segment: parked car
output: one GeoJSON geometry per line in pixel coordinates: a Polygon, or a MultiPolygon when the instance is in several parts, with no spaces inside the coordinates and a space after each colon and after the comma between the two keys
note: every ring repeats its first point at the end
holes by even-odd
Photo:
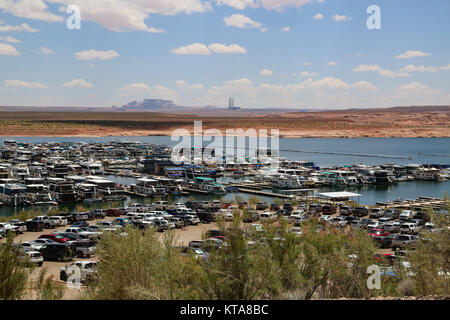
{"type": "Polygon", "coordinates": [[[0,223],[0,229],[2,229],[5,231],[3,232],[5,235],[11,232],[15,234],[16,235],[20,233],[21,233],[18,226],[15,226],[8,223],[0,223]]]}
{"type": "Polygon", "coordinates": [[[93,209],[95,210],[91,210],[90,213],[93,217],[97,219],[101,219],[105,217],[106,217],[106,210],[104,209],[93,209]]]}
{"type": "Polygon", "coordinates": [[[38,239],[49,239],[55,242],[60,243],[64,243],[68,241],[70,241],[70,239],[65,237],[61,235],[55,234],[42,234],[44,235],[40,235],[38,239]]]}
{"type": "Polygon", "coordinates": [[[395,221],[397,222],[386,222],[383,227],[385,231],[387,231],[391,233],[395,233],[400,232],[400,228],[401,222],[395,221]]]}
{"type": "Polygon", "coordinates": [[[64,226],[68,224],[68,221],[66,217],[62,216],[50,216],[49,219],[55,221],[55,227],[57,227],[64,226]]]}
{"type": "Polygon", "coordinates": [[[419,231],[419,227],[417,224],[413,223],[402,223],[400,226],[400,233],[413,234],[417,234],[419,231]]]}
{"type": "Polygon", "coordinates": [[[399,209],[387,209],[384,214],[384,217],[391,217],[393,220],[398,219],[401,212],[399,209]]]}
{"type": "Polygon", "coordinates": [[[108,209],[105,214],[107,215],[105,216],[112,217],[119,217],[121,216],[121,212],[119,210],[115,209],[108,209]]]}
{"type": "Polygon", "coordinates": [[[80,283],[86,283],[93,280],[97,276],[98,272],[98,263],[94,261],[78,261],[63,267],[60,271],[60,280],[67,281],[74,271],[76,267],[80,272],[80,283]]]}
{"type": "Polygon", "coordinates": [[[374,236],[373,239],[377,245],[381,248],[390,248],[392,245],[392,238],[388,236],[374,236]]]}
{"type": "Polygon", "coordinates": [[[371,229],[369,232],[369,235],[372,237],[389,236],[390,234],[391,233],[382,229],[376,228],[375,229],[371,229]]]}
{"type": "Polygon", "coordinates": [[[27,242],[25,242],[21,243],[21,246],[27,249],[29,249],[40,250],[43,245],[55,243],[53,240],[49,239],[37,239],[27,242]]]}
{"type": "Polygon", "coordinates": [[[309,206],[309,210],[312,214],[317,213],[323,212],[322,211],[322,205],[320,204],[315,203],[311,203],[309,206]]]}
{"type": "Polygon", "coordinates": [[[53,220],[49,219],[49,217],[47,216],[37,216],[33,218],[26,221],[36,221],[40,223],[43,227],[44,228],[48,229],[51,228],[55,228],[56,224],[57,223],[53,220]]]}
{"type": "Polygon", "coordinates": [[[174,223],[176,228],[182,228],[186,226],[185,222],[181,219],[178,217],[172,216],[174,217],[170,217],[169,216],[168,221],[174,223]]]}
{"type": "Polygon", "coordinates": [[[373,221],[368,224],[367,225],[367,229],[375,229],[383,227],[383,224],[381,222],[377,221],[373,221]]]}
{"type": "Polygon", "coordinates": [[[268,207],[268,205],[264,202],[258,202],[256,205],[256,210],[266,210],[268,207]]]}
{"type": "Polygon", "coordinates": [[[87,231],[80,227],[69,227],[71,228],[66,228],[65,231],[67,233],[77,234],[86,236],[88,238],[98,238],[101,234],[102,233],[87,231]]]}
{"type": "Polygon", "coordinates": [[[200,219],[195,215],[191,215],[185,214],[187,215],[183,215],[177,216],[184,221],[185,225],[198,225],[200,223],[200,219]]]}
{"type": "Polygon", "coordinates": [[[40,267],[43,265],[44,259],[41,253],[42,252],[40,252],[36,250],[26,250],[25,252],[28,257],[28,265],[36,265],[40,267]]]}
{"type": "Polygon", "coordinates": [[[201,222],[204,223],[208,223],[213,222],[217,220],[216,216],[210,212],[203,210],[199,210],[198,212],[197,210],[197,215],[201,222]]]}
{"type": "Polygon", "coordinates": [[[399,219],[404,221],[408,221],[412,220],[412,219],[414,216],[414,212],[410,210],[403,210],[400,214],[399,219]]]}
{"type": "Polygon", "coordinates": [[[43,225],[41,222],[37,221],[29,220],[30,221],[26,221],[25,224],[28,232],[39,232],[43,230],[43,225]]]}
{"type": "Polygon", "coordinates": [[[372,208],[369,213],[369,218],[380,218],[384,216],[384,210],[383,210],[380,208],[372,208]]]}
{"type": "Polygon", "coordinates": [[[70,243],[75,246],[76,254],[77,257],[80,258],[89,257],[95,254],[96,248],[95,242],[91,240],[80,240],[76,241],[71,241],[70,243]]]}
{"type": "MultiPolygon", "coordinates": [[[[351,215],[352,209],[352,207],[348,206],[340,206],[339,211],[340,211],[340,215],[345,216],[351,215]]],[[[324,212],[323,214],[325,214],[324,212]]]]}
{"type": "Polygon", "coordinates": [[[290,212],[294,210],[292,209],[294,209],[292,204],[290,203],[284,203],[283,206],[283,210],[286,210],[290,212]]]}
{"type": "Polygon", "coordinates": [[[222,204],[220,200],[213,200],[210,207],[211,207],[211,209],[217,210],[222,208],[222,204]]]}
{"type": "Polygon", "coordinates": [[[206,231],[205,236],[207,238],[217,238],[223,240],[224,240],[225,236],[225,234],[224,232],[220,230],[211,229],[206,231]]]}
{"type": "Polygon", "coordinates": [[[76,254],[76,249],[73,245],[66,243],[57,243],[53,243],[45,244],[39,250],[43,256],[44,261],[50,261],[71,260],[76,254]]]}
{"type": "Polygon", "coordinates": [[[28,230],[27,229],[25,222],[21,221],[17,219],[13,219],[15,220],[10,220],[9,223],[14,226],[18,227],[19,234],[20,233],[22,233],[28,230]]]}
{"type": "Polygon", "coordinates": [[[196,259],[200,259],[207,260],[208,255],[209,257],[208,253],[199,248],[195,247],[184,246],[180,247],[179,246],[180,253],[181,251],[181,255],[185,257],[189,256],[193,256],[196,259]]]}
{"type": "Polygon", "coordinates": [[[276,215],[273,212],[267,211],[260,214],[260,220],[263,221],[271,221],[275,219],[276,219],[276,215]]]}
{"type": "Polygon", "coordinates": [[[338,216],[330,219],[329,222],[332,225],[334,225],[338,227],[343,227],[347,225],[347,220],[346,222],[345,217],[338,216]]]}
{"type": "Polygon", "coordinates": [[[392,247],[395,251],[398,248],[413,247],[417,244],[418,240],[416,236],[412,235],[401,234],[392,239],[392,247]]]}
{"type": "Polygon", "coordinates": [[[253,211],[249,210],[248,210],[244,212],[243,218],[243,222],[246,223],[252,223],[258,221],[259,221],[260,217],[261,216],[257,213],[253,211]]]}
{"type": "Polygon", "coordinates": [[[89,225],[89,223],[83,220],[79,221],[78,221],[73,224],[72,223],[72,227],[88,227],[89,225]]]}
{"type": "Polygon", "coordinates": [[[367,216],[369,213],[369,209],[367,207],[363,206],[359,206],[354,209],[353,209],[352,213],[354,216],[361,217],[367,216]]]}
{"type": "MultiPolygon", "coordinates": [[[[325,215],[333,215],[335,214],[337,210],[335,206],[330,204],[327,204],[322,207],[322,214],[325,215]]],[[[342,214],[342,212],[346,213],[345,212],[345,210],[343,212],[342,209],[341,207],[341,216],[342,215],[346,215],[344,214],[342,214]]]]}
{"type": "Polygon", "coordinates": [[[280,208],[281,207],[277,204],[273,203],[270,205],[270,211],[278,211],[280,208]]]}

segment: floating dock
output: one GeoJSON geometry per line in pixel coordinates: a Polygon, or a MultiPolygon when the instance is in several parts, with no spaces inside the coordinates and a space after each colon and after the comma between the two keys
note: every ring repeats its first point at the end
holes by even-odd
{"type": "Polygon", "coordinates": [[[240,191],[240,192],[253,194],[258,195],[259,195],[278,198],[291,199],[295,197],[294,195],[279,194],[277,193],[270,192],[258,190],[251,189],[239,187],[236,188],[240,191]]]}

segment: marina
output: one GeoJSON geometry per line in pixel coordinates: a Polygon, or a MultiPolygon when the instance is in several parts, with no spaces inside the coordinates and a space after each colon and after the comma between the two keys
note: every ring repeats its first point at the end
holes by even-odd
{"type": "Polygon", "coordinates": [[[171,146],[149,142],[116,140],[93,142],[19,142],[13,139],[4,139],[0,151],[0,200],[3,204],[0,209],[0,215],[12,215],[25,208],[37,208],[44,211],[57,207],[75,208],[80,205],[87,208],[101,207],[107,202],[118,201],[124,205],[128,203],[168,197],[182,201],[192,197],[201,200],[219,199],[232,202],[237,196],[247,200],[251,197],[257,197],[264,201],[271,201],[275,198],[302,201],[306,199],[321,201],[319,194],[325,192],[354,191],[362,194],[358,201],[366,205],[386,204],[394,207],[406,199],[421,199],[421,197],[442,198],[445,191],[449,190],[449,165],[415,164],[392,164],[371,165],[359,163],[328,166],[319,166],[313,161],[279,157],[279,166],[276,171],[261,163],[236,163],[194,165],[190,163],[174,164],[170,159],[171,146]]]}

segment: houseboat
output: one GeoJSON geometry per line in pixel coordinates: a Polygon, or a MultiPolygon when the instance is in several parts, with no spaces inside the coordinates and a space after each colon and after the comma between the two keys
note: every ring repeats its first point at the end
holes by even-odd
{"type": "Polygon", "coordinates": [[[27,187],[22,184],[0,184],[0,202],[16,207],[22,205],[27,205],[27,187]]]}

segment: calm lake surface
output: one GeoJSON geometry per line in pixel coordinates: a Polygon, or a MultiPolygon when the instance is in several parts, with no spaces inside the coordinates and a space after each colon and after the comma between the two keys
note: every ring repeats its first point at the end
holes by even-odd
{"type": "MultiPolygon", "coordinates": [[[[305,160],[314,162],[317,166],[349,165],[357,163],[362,163],[370,165],[379,165],[388,163],[405,164],[450,164],[450,138],[357,138],[353,139],[337,138],[333,139],[319,138],[281,138],[279,142],[281,156],[293,160],[305,160]],[[282,150],[299,150],[295,152],[282,150]]],[[[402,182],[385,187],[371,185],[347,190],[362,194],[360,204],[372,205],[379,201],[386,201],[400,199],[415,199],[420,196],[442,197],[445,191],[450,195],[450,181],[440,182],[416,181],[412,182],[402,182]]],[[[103,137],[99,138],[33,137],[0,137],[0,145],[6,140],[35,143],[44,142],[105,142],[114,140],[119,141],[134,141],[175,146],[178,141],[172,142],[170,137],[162,136],[145,136],[141,137],[103,137]]],[[[0,215],[6,216],[18,213],[22,208],[14,208],[3,206],[0,210],[0,215]]],[[[228,193],[222,199],[227,200],[234,200],[237,195],[247,200],[250,195],[242,193],[228,193]]],[[[132,184],[135,180],[131,178],[113,177],[108,177],[122,184],[132,184]]],[[[99,208],[102,204],[91,204],[79,203],[68,208],[71,209],[80,204],[88,208],[99,208]]],[[[211,196],[198,196],[194,197],[199,200],[209,200],[215,198],[211,196]]],[[[138,202],[143,200],[129,198],[121,204],[125,205],[130,202],[138,202]]],[[[316,190],[320,192],[341,191],[336,189],[325,188],[316,190]]],[[[272,202],[273,198],[258,197],[265,201],[272,202]]],[[[188,200],[189,197],[179,197],[180,201],[188,200]]],[[[44,212],[49,208],[40,207],[44,212]]]]}

